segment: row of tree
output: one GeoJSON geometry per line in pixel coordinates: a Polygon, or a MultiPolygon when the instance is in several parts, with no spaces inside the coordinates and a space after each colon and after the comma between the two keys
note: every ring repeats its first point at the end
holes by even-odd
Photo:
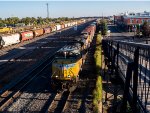
{"type": "Polygon", "coordinates": [[[47,24],[51,22],[56,22],[69,21],[74,19],[72,18],[65,17],[53,18],[44,18],[40,17],[34,18],[36,17],[31,17],[21,18],[21,19],[17,17],[9,17],[11,18],[6,18],[4,19],[0,18],[0,27],[9,26],[15,26],[17,24],[22,23],[26,25],[36,25],[41,24],[39,25],[47,24]]]}

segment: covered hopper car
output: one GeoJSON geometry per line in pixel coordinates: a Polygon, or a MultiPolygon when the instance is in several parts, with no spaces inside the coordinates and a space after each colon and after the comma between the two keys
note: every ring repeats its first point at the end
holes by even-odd
{"type": "Polygon", "coordinates": [[[26,32],[21,32],[21,41],[25,41],[33,38],[34,36],[32,31],[24,31],[26,32]]]}
{"type": "Polygon", "coordinates": [[[20,42],[20,34],[18,33],[16,33],[14,34],[1,35],[0,38],[0,48],[3,47],[15,44],[20,42]]]}
{"type": "MultiPolygon", "coordinates": [[[[51,25],[48,27],[36,29],[30,30],[32,29],[28,29],[28,31],[16,31],[19,33],[9,34],[1,34],[0,37],[0,48],[12,45],[25,41],[41,36],[45,34],[50,34],[48,33],[54,32],[58,30],[60,30],[67,27],[71,26],[71,23],[71,22],[68,22],[64,24],[58,24],[56,25],[55,23],[51,25]]],[[[3,33],[3,31],[10,31],[13,29],[11,28],[2,28],[0,29],[3,33]]],[[[72,22],[72,26],[73,25],[74,25],[78,22],[76,21],[74,22],[72,22]]]]}

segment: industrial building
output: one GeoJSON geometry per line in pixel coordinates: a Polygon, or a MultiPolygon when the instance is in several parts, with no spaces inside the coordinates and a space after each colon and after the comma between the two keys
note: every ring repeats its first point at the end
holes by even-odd
{"type": "Polygon", "coordinates": [[[118,25],[120,27],[121,27],[130,32],[131,31],[135,31],[138,25],[139,27],[145,22],[143,21],[148,21],[146,22],[150,23],[150,12],[147,12],[145,11],[141,13],[127,13],[129,12],[118,14],[120,15],[114,15],[114,23],[118,25]]]}

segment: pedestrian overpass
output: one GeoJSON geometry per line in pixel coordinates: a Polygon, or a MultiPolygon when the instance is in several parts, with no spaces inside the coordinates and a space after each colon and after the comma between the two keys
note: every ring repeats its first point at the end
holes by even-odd
{"type": "Polygon", "coordinates": [[[150,45],[146,44],[131,42],[127,41],[123,41],[107,39],[103,39],[102,42],[102,46],[104,57],[105,64],[107,65],[108,69],[110,72],[110,76],[114,75],[117,77],[121,78],[123,87],[123,98],[121,106],[121,113],[125,113],[127,108],[127,101],[130,105],[133,113],[149,113],[150,111],[150,45]]]}

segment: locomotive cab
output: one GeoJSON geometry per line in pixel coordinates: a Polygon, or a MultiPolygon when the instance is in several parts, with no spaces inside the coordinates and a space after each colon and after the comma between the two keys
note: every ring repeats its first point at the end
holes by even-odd
{"type": "Polygon", "coordinates": [[[66,46],[56,53],[55,58],[52,64],[52,77],[51,75],[53,85],[54,85],[58,88],[67,89],[73,86],[78,80],[79,76],[79,72],[82,65],[82,52],[81,54],[82,49],[81,44],[77,43],[72,44],[74,45],[68,45],[66,46]]]}

